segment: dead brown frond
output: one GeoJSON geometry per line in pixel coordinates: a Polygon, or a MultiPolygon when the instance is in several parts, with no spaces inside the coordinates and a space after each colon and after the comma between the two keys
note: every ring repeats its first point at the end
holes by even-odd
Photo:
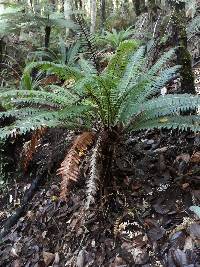
{"type": "Polygon", "coordinates": [[[22,165],[24,172],[26,172],[29,165],[32,159],[35,152],[41,141],[42,136],[44,135],[47,129],[48,128],[42,128],[35,130],[33,133],[30,141],[26,142],[22,152],[22,165]]]}
{"type": "Polygon", "coordinates": [[[77,181],[79,174],[79,165],[82,158],[87,150],[88,146],[89,146],[93,143],[95,135],[91,132],[85,132],[76,137],[76,138],[71,148],[67,154],[64,160],[61,164],[61,167],[58,169],[57,174],[62,176],[61,187],[60,199],[65,200],[68,193],[68,186],[71,181],[77,181]]]}

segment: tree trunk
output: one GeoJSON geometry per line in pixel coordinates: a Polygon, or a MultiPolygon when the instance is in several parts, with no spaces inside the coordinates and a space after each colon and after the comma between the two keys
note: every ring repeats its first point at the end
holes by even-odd
{"type": "Polygon", "coordinates": [[[96,0],[90,0],[90,11],[91,23],[90,32],[93,33],[95,32],[96,22],[96,15],[97,9],[96,0]]]}
{"type": "Polygon", "coordinates": [[[145,4],[145,0],[132,0],[134,7],[136,15],[137,16],[141,15],[142,13],[147,11],[146,8],[145,4]]]}
{"type": "Polygon", "coordinates": [[[50,41],[51,27],[51,26],[46,25],[45,30],[45,48],[48,49],[50,41]]]}
{"type": "MultiPolygon", "coordinates": [[[[71,0],[64,0],[64,16],[66,20],[70,20],[70,18],[72,10],[71,0]]],[[[69,28],[66,28],[66,37],[68,37],[70,32],[69,28]]]]}
{"type": "Polygon", "coordinates": [[[3,36],[0,40],[0,63],[4,62],[3,61],[3,55],[5,51],[5,47],[6,45],[3,39],[3,36]]]}
{"type": "Polygon", "coordinates": [[[181,81],[181,87],[182,93],[190,93],[195,94],[194,79],[192,69],[192,63],[191,56],[187,48],[187,41],[186,24],[187,20],[186,19],[185,6],[185,2],[179,1],[181,2],[177,2],[174,0],[170,1],[171,5],[174,10],[174,14],[172,19],[173,23],[173,41],[177,48],[176,51],[177,61],[177,65],[181,65],[182,66],[180,71],[181,81]]]}
{"type": "Polygon", "coordinates": [[[105,0],[101,0],[101,25],[102,31],[104,29],[104,25],[106,18],[106,7],[105,0]]]}

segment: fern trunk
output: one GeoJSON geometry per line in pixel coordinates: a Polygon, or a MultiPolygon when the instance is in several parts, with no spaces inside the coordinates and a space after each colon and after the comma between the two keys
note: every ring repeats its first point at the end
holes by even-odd
{"type": "Polygon", "coordinates": [[[114,153],[118,138],[117,132],[113,131],[103,131],[101,134],[101,142],[100,161],[100,165],[99,163],[100,169],[100,178],[102,182],[102,193],[105,193],[105,189],[109,187],[110,188],[114,187],[113,186],[113,182],[112,167],[114,153]]]}

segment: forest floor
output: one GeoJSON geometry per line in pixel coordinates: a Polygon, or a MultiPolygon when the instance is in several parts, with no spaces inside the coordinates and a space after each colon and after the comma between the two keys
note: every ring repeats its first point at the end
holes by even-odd
{"type": "MultiPolygon", "coordinates": [[[[46,135],[33,160],[32,169],[48,167],[49,179],[41,184],[32,199],[27,204],[27,210],[14,226],[9,229],[8,233],[0,244],[0,266],[16,267],[71,266],[83,267],[90,266],[118,267],[139,266],[148,267],[152,266],[185,267],[200,267],[200,218],[188,208],[192,206],[200,206],[200,135],[189,133],[184,133],[169,131],[150,131],[130,136],[121,142],[116,149],[112,172],[115,179],[115,194],[111,189],[107,188],[108,193],[96,202],[87,213],[83,216],[83,208],[85,201],[85,179],[88,167],[88,157],[85,158],[81,165],[82,173],[78,182],[73,184],[67,203],[59,202],[59,190],[60,178],[55,175],[55,170],[59,165],[66,153],[66,149],[72,137],[72,133],[50,131],[46,135]]],[[[0,223],[2,227],[7,218],[20,206],[24,192],[30,184],[30,179],[28,180],[18,178],[4,189],[4,194],[0,194],[0,223]]]]}

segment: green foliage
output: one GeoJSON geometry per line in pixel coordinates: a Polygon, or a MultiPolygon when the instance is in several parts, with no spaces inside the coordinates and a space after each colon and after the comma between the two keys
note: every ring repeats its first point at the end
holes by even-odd
{"type": "Polygon", "coordinates": [[[30,73],[32,68],[38,68],[44,71],[50,72],[65,78],[74,80],[74,85],[70,88],[55,86],[50,86],[28,89],[14,90],[7,90],[0,93],[0,99],[11,104],[12,109],[6,112],[2,112],[0,116],[5,117],[11,116],[16,118],[16,122],[8,127],[1,128],[0,138],[4,138],[18,134],[22,134],[40,127],[49,127],[64,126],[68,128],[91,128],[96,120],[100,121],[99,127],[112,131],[113,129],[135,131],[143,129],[160,128],[179,128],[185,130],[189,128],[194,131],[200,131],[200,117],[196,115],[186,116],[179,115],[184,111],[190,111],[194,112],[200,104],[200,97],[187,94],[161,96],[160,91],[166,83],[172,79],[179,69],[179,66],[165,68],[166,64],[174,54],[174,49],[167,51],[149,70],[146,66],[145,47],[141,47],[134,53],[130,42],[125,41],[121,43],[120,47],[115,54],[107,67],[102,73],[98,73],[90,62],[83,60],[79,61],[80,65],[79,68],[70,67],[63,64],[57,64],[50,62],[35,62],[26,67],[25,73],[30,73]]]}
{"type": "Polygon", "coordinates": [[[188,39],[189,38],[190,38],[194,35],[199,33],[200,31],[200,16],[196,16],[196,17],[192,19],[187,28],[188,39]]]}
{"type": "Polygon", "coordinates": [[[54,9],[50,4],[42,6],[42,3],[38,10],[33,10],[29,5],[21,3],[17,3],[19,4],[14,4],[5,9],[3,14],[1,14],[0,23],[0,35],[6,35],[9,33],[14,33],[18,32],[18,34],[21,30],[32,31],[37,31],[44,27],[48,26],[52,27],[56,27],[60,29],[64,29],[66,27],[73,29],[77,28],[74,22],[65,19],[63,13],[53,11],[54,9]]]}
{"type": "Polygon", "coordinates": [[[134,34],[134,30],[130,27],[125,30],[122,30],[118,31],[114,29],[113,28],[111,32],[108,31],[104,31],[102,35],[98,38],[97,37],[98,42],[102,43],[103,45],[107,44],[111,46],[112,48],[117,49],[121,43],[122,42],[125,40],[127,40],[134,34]]]}
{"type": "Polygon", "coordinates": [[[37,60],[41,60],[41,58],[45,58],[55,63],[64,64],[68,65],[73,66],[75,65],[77,60],[78,60],[79,55],[81,46],[81,43],[78,41],[72,44],[70,44],[67,46],[62,38],[59,38],[58,47],[58,51],[54,51],[50,49],[42,48],[40,50],[29,53],[29,59],[31,59],[35,61],[37,60]]]}

